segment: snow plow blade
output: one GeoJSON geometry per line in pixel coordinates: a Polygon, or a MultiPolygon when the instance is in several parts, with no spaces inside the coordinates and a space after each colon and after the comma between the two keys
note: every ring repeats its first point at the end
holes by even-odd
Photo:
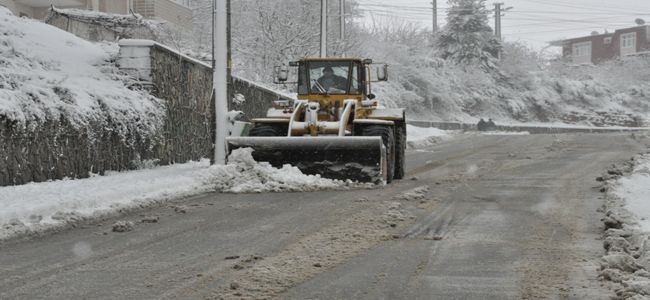
{"type": "Polygon", "coordinates": [[[385,182],[386,174],[386,156],[381,137],[324,137],[235,137],[227,139],[227,154],[238,148],[250,148],[254,150],[252,154],[255,160],[259,162],[267,162],[280,169],[284,164],[289,164],[298,168],[305,174],[314,175],[320,174],[322,178],[378,183],[385,182]]]}

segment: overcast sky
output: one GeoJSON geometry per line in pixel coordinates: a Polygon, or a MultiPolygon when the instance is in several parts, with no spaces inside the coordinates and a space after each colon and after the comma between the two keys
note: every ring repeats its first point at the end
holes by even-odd
{"type": "MultiPolygon", "coordinates": [[[[498,1],[488,0],[488,8],[493,9],[493,2],[503,2],[505,7],[512,7],[503,18],[503,35],[506,40],[524,42],[537,49],[541,49],[546,46],[549,41],[578,36],[588,35],[593,31],[603,32],[607,30],[612,31],[618,28],[635,26],[634,19],[643,17],[650,25],[650,0],[502,0],[498,1]]],[[[431,0],[360,0],[360,8],[365,9],[367,14],[388,15],[418,23],[429,28],[432,28],[432,9],[431,0]]],[[[446,0],[438,0],[439,26],[444,26],[448,6],[446,0]]],[[[491,26],[494,26],[493,15],[491,15],[491,26]]]]}

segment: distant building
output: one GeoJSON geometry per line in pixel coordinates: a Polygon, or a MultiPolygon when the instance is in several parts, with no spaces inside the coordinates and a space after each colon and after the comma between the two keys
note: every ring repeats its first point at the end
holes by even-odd
{"type": "Polygon", "coordinates": [[[619,29],[612,33],[597,34],[552,42],[551,45],[564,48],[562,52],[565,59],[577,64],[591,63],[596,64],[605,61],[626,56],[650,53],[650,26],[646,25],[642,25],[634,27],[619,29]]]}
{"type": "Polygon", "coordinates": [[[52,5],[58,8],[72,8],[92,10],[102,12],[116,14],[128,14],[132,11],[141,15],[146,18],[166,21],[177,25],[186,29],[191,29],[192,23],[192,11],[188,6],[190,1],[186,0],[78,0],[0,0],[0,5],[7,7],[15,14],[22,17],[28,17],[36,19],[43,19],[48,15],[48,10],[52,5]]]}

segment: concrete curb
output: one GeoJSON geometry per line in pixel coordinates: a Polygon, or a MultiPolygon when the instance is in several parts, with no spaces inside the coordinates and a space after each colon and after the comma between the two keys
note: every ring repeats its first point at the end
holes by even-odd
{"type": "MultiPolygon", "coordinates": [[[[645,132],[650,131],[650,128],[612,128],[602,127],[584,128],[580,127],[572,128],[548,126],[526,126],[504,125],[497,125],[495,131],[514,132],[528,132],[531,134],[551,134],[574,133],[605,133],[628,132],[645,132]]],[[[457,122],[439,122],[415,120],[413,121],[407,121],[408,124],[415,126],[428,128],[431,127],[448,130],[478,131],[476,124],[463,123],[457,122]]]]}

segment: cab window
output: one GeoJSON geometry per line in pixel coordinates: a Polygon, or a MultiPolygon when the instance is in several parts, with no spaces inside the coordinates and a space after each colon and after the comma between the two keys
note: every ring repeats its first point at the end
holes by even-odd
{"type": "Polygon", "coordinates": [[[349,89],[350,63],[346,62],[329,61],[325,62],[314,61],[309,63],[309,69],[310,91],[313,94],[348,94],[349,89]]]}

